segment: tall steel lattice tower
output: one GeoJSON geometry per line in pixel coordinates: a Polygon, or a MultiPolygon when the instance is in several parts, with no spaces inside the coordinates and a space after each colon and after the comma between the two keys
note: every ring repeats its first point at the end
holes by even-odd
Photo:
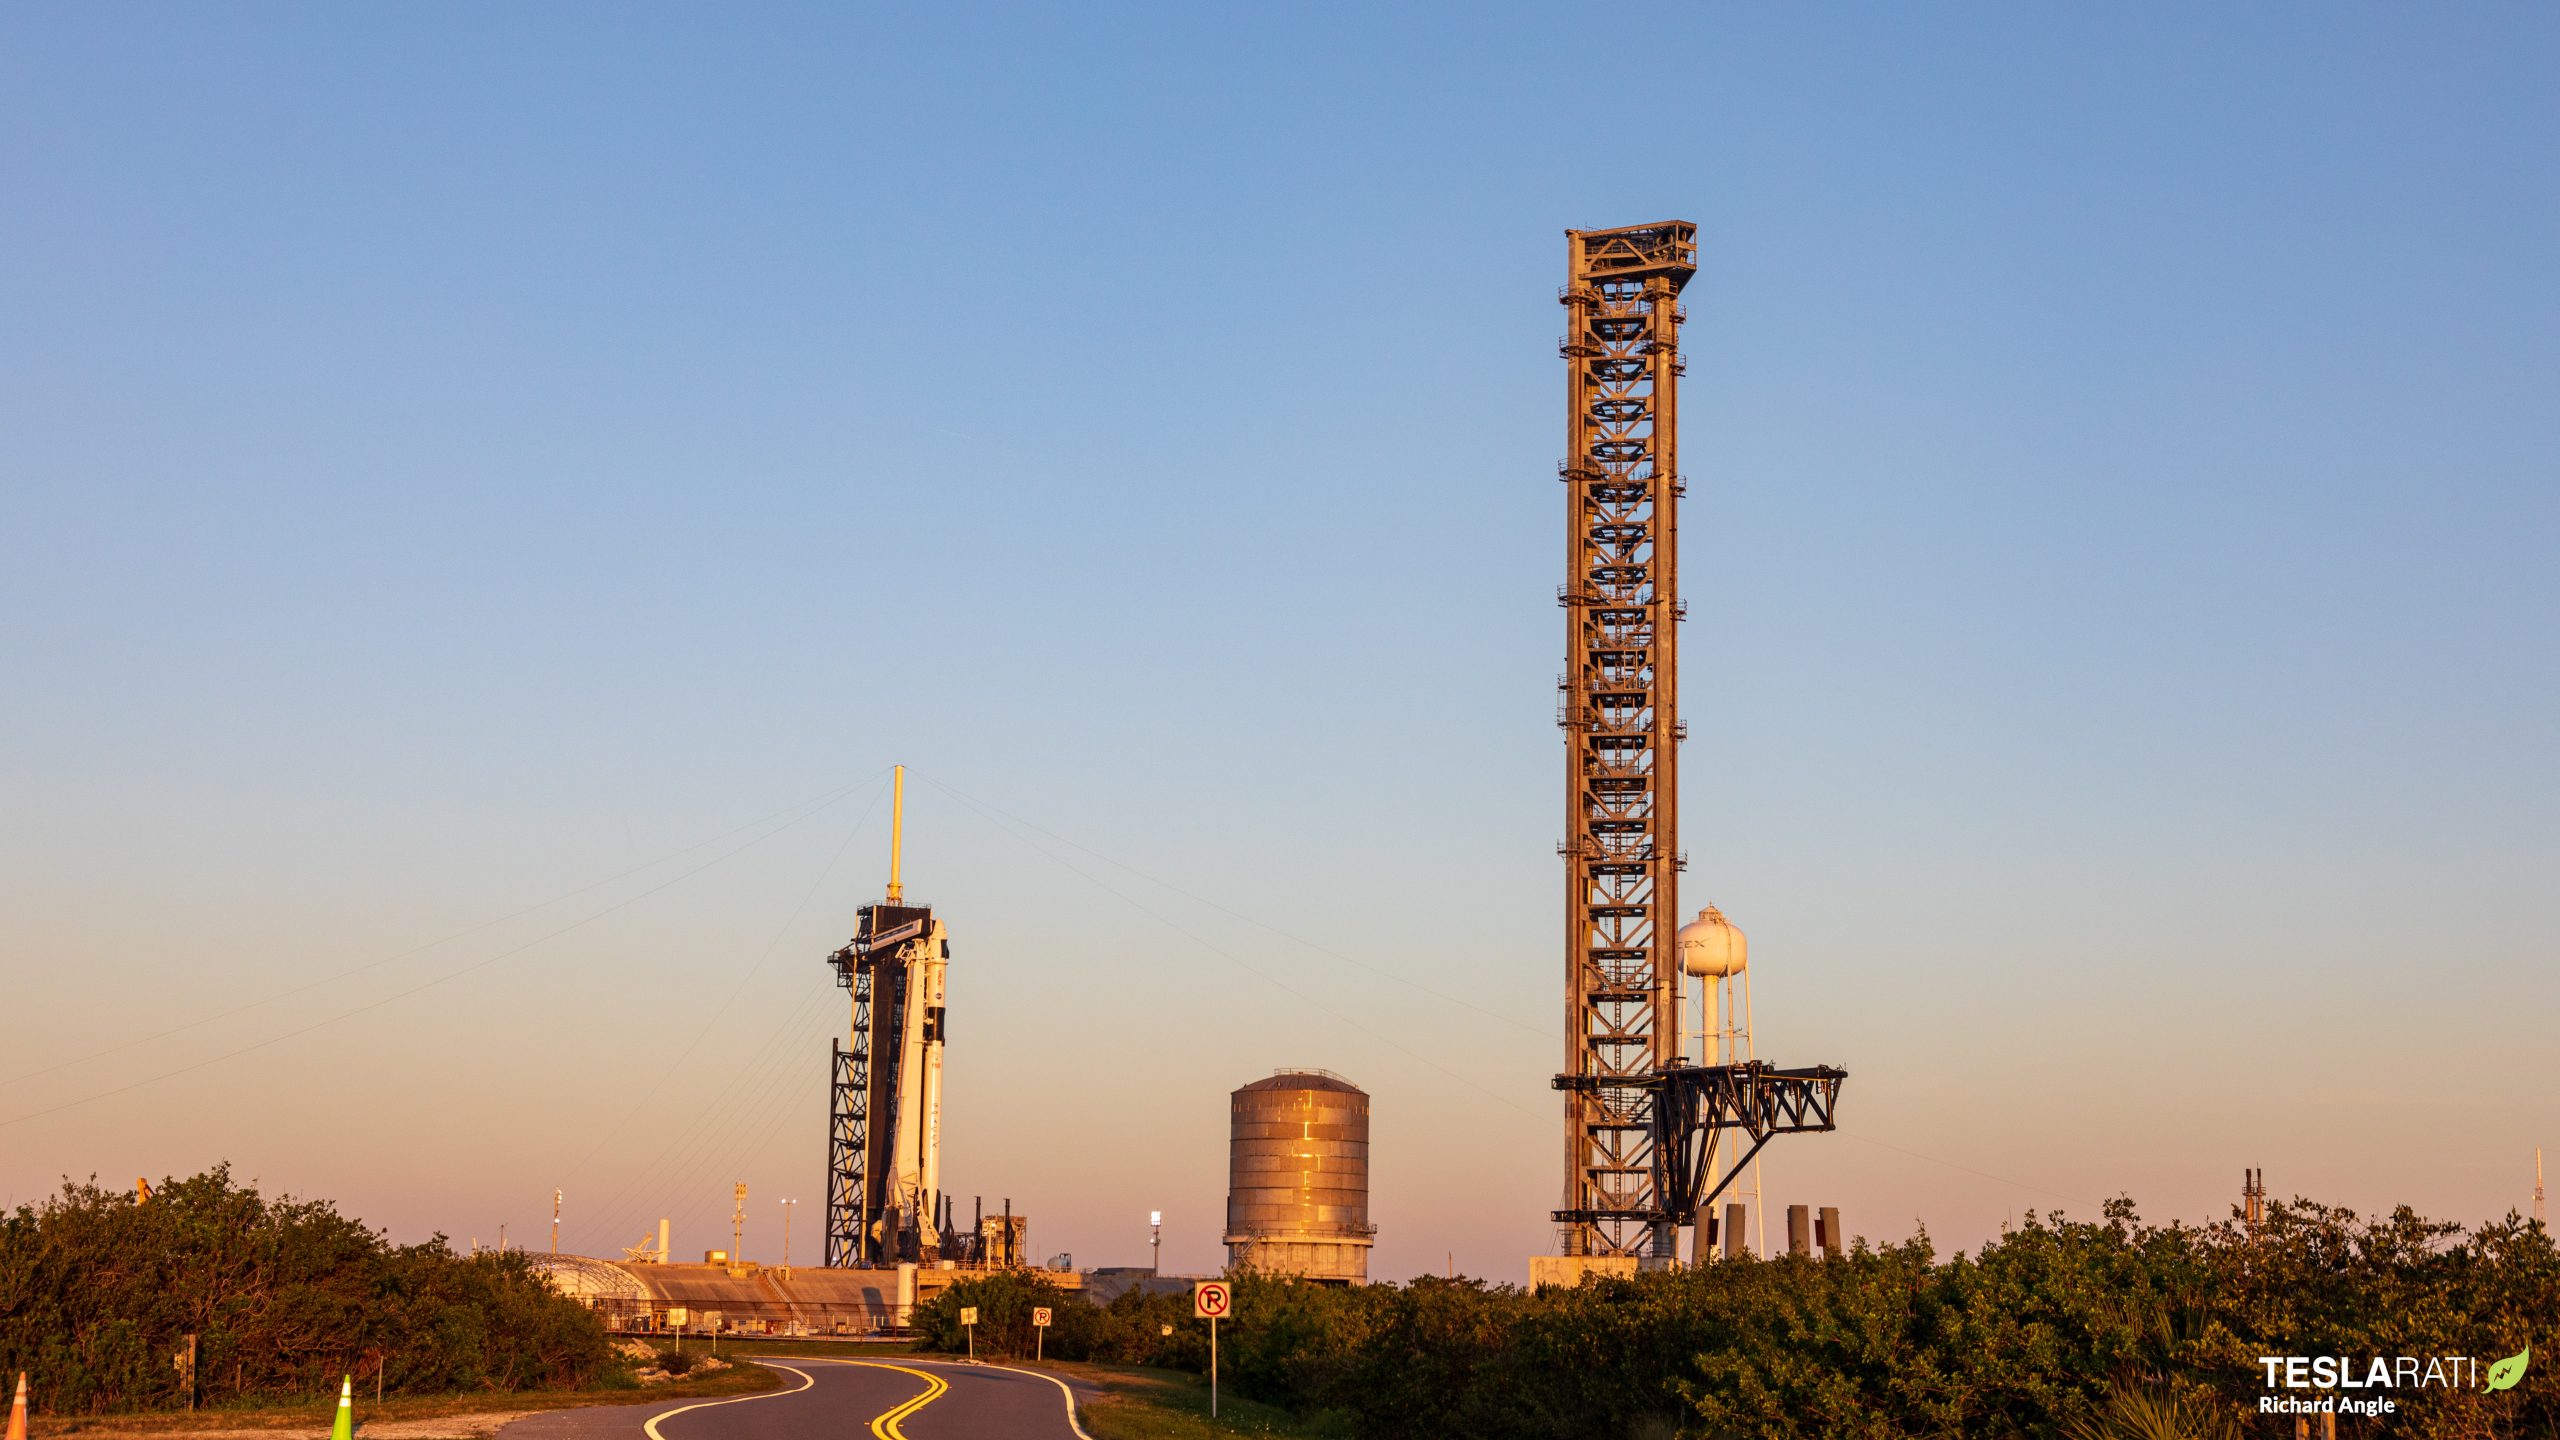
{"type": "Polygon", "coordinates": [[[1685,732],[1677,716],[1676,498],[1685,488],[1677,467],[1679,294],[1696,269],[1695,225],[1668,223],[1568,233],[1569,283],[1560,294],[1570,325],[1559,347],[1568,365],[1567,452],[1558,469],[1569,495],[1568,582],[1558,595],[1569,616],[1568,670],[1560,681],[1559,722],[1567,736],[1566,1072],[1556,1079],[1566,1102],[1563,1254],[1674,1259],[1678,1243],[1657,1152],[1654,1075],[1678,1062],[1679,969],[1671,948],[1678,922],[1677,747],[1685,732]]]}
{"type": "Polygon", "coordinates": [[[825,1264],[832,1268],[938,1261],[950,1239],[947,1200],[939,1188],[941,1094],[946,1015],[947,930],[926,905],[907,903],[900,875],[903,823],[903,765],[894,770],[890,877],[883,903],[860,907],[855,938],[828,958],[852,998],[848,1044],[832,1046],[825,1264]]]}

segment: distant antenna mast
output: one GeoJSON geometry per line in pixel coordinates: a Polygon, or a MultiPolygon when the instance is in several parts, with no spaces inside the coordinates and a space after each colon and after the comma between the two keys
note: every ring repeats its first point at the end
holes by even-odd
{"type": "Polygon", "coordinates": [[[2535,1150],[2535,1185],[2533,1195],[2534,1218],[2537,1223],[2548,1227],[2548,1218],[2543,1169],[2542,1150],[2537,1146],[2535,1150]]]}
{"type": "Polygon", "coordinates": [[[734,1266],[744,1264],[742,1244],[743,1228],[748,1187],[744,1180],[735,1183],[733,1217],[733,1242],[730,1253],[730,1263],[734,1266]]]}
{"type": "Polygon", "coordinates": [[[559,1228],[561,1212],[562,1190],[555,1187],[554,1212],[552,1220],[550,1253],[556,1255],[558,1251],[559,1228]]]}
{"type": "Polygon", "coordinates": [[[904,902],[901,875],[903,816],[903,784],[904,768],[902,764],[893,767],[893,802],[891,863],[885,903],[896,906],[904,902]]]}

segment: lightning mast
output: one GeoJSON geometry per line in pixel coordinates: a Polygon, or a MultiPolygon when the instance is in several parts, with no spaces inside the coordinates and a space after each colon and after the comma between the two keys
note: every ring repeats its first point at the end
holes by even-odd
{"type": "Polygon", "coordinates": [[[927,906],[906,903],[902,886],[903,765],[895,768],[890,878],[883,903],[861,908],[855,938],[829,958],[853,1002],[848,1043],[834,1047],[825,1262],[831,1268],[941,1259],[944,1232],[939,1175],[941,1076],[945,1027],[945,975],[949,951],[947,932],[927,906]]]}

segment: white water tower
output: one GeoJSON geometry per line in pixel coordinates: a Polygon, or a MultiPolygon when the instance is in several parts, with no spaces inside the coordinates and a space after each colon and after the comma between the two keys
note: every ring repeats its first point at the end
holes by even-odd
{"type": "MultiPolygon", "coordinates": [[[[1694,921],[1680,929],[1675,940],[1683,972],[1700,980],[1703,994],[1700,1010],[1701,1065],[1730,1064],[1733,1048],[1726,1042],[1733,1038],[1731,994],[1733,977],[1743,976],[1747,995],[1747,937],[1711,904],[1694,921]]],[[[1747,1048],[1748,1022],[1746,1017],[1740,1030],[1747,1048]]]]}
{"type": "MultiPolygon", "coordinates": [[[[1677,931],[1676,948],[1682,970],[1700,982],[1700,1064],[1706,1066],[1730,1065],[1757,1059],[1752,1033],[1748,945],[1744,933],[1711,904],[1694,921],[1677,931]],[[1740,1006],[1734,1005],[1736,978],[1740,980],[1740,1006]]],[[[1759,1159],[1753,1158],[1747,1191],[1738,1187],[1732,1194],[1748,1194],[1751,1215],[1758,1233],[1757,1251],[1766,1258],[1765,1220],[1759,1159]]],[[[1716,1177],[1715,1140],[1711,1137],[1705,1170],[1711,1187],[1716,1177]]]]}

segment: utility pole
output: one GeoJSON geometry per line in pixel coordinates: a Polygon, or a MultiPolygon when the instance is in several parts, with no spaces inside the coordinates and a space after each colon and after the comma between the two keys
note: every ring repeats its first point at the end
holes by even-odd
{"type": "Polygon", "coordinates": [[[797,1202],[792,1199],[783,1199],[778,1202],[783,1207],[784,1227],[782,1267],[787,1273],[790,1265],[789,1254],[791,1209],[797,1202]]]}
{"type": "Polygon", "coordinates": [[[730,1262],[733,1267],[744,1265],[742,1244],[743,1228],[748,1187],[744,1180],[735,1183],[733,1214],[733,1242],[730,1252],[730,1262]]]}
{"type": "Polygon", "coordinates": [[[2535,1222],[2548,1226],[2548,1218],[2541,1146],[2535,1148],[2535,1183],[2533,1195],[2533,1212],[2535,1222]]]}
{"type": "Polygon", "coordinates": [[[561,1212],[562,1192],[560,1188],[555,1187],[554,1212],[552,1219],[550,1253],[556,1256],[558,1252],[559,1229],[561,1212]]]}

